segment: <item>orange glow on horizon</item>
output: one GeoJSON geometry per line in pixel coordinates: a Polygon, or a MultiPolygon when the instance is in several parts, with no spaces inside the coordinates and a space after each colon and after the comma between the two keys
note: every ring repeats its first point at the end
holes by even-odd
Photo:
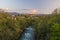
{"type": "Polygon", "coordinates": [[[32,14],[36,14],[37,12],[37,10],[31,10],[32,14]]]}

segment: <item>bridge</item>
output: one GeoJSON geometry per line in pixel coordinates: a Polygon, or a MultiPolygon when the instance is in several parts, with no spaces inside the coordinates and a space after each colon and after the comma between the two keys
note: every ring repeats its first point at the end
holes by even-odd
{"type": "Polygon", "coordinates": [[[30,25],[29,27],[25,29],[24,33],[23,33],[21,38],[18,40],[35,40],[35,34],[34,30],[35,32],[34,27],[33,29],[30,25]]]}

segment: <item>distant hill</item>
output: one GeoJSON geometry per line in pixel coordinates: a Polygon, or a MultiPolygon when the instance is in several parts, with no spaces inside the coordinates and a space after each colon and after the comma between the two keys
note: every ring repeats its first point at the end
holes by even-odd
{"type": "Polygon", "coordinates": [[[14,12],[6,12],[11,15],[17,15],[15,16],[20,15],[20,13],[14,12]]]}
{"type": "Polygon", "coordinates": [[[18,15],[22,15],[23,17],[23,15],[28,16],[39,16],[50,15],[48,14],[34,14],[24,13],[12,12],[7,12],[8,14],[18,16],[18,15]]]}

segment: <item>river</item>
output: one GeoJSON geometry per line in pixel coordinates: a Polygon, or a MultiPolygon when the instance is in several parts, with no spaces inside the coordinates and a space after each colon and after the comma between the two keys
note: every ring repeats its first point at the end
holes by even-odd
{"type": "Polygon", "coordinates": [[[35,34],[34,30],[35,32],[34,27],[33,29],[30,25],[29,27],[25,29],[24,33],[23,33],[21,38],[18,40],[35,40],[35,34]]]}

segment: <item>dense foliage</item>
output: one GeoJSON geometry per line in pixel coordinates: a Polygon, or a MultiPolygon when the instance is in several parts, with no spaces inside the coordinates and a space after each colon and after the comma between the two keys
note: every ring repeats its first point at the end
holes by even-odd
{"type": "Polygon", "coordinates": [[[35,28],[36,40],[60,40],[60,14],[58,14],[57,12],[55,12],[56,10],[54,12],[55,12],[55,14],[50,14],[50,15],[40,15],[40,16],[37,16],[37,15],[18,15],[18,16],[13,16],[8,14],[8,13],[5,12],[0,13],[0,40],[18,40],[18,39],[24,31],[25,28],[27,28],[28,26],[31,26],[35,28]],[[56,13],[57,13],[57,14],[56,13]]]}
{"type": "Polygon", "coordinates": [[[12,16],[6,13],[0,13],[0,40],[17,40],[18,38],[26,27],[29,25],[29,22],[27,22],[29,19],[22,16],[22,17],[17,16],[15,20],[15,17],[12,16]],[[16,21],[16,19],[17,19],[17,20],[16,21]]]}

